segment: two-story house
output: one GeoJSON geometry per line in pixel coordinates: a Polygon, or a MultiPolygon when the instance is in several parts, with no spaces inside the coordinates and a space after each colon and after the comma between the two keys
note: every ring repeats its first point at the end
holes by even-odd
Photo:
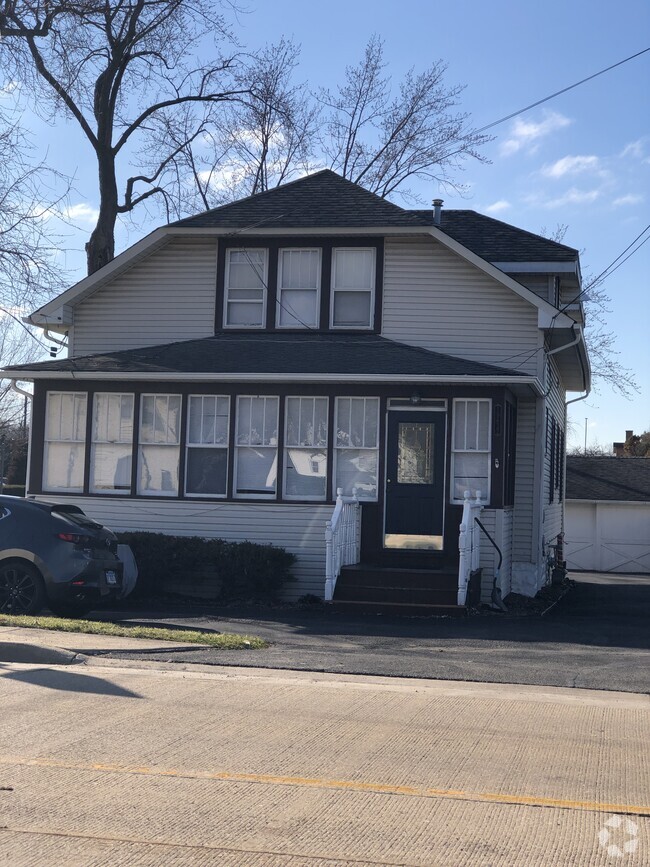
{"type": "MultiPolygon", "coordinates": [[[[582,333],[578,251],[468,210],[405,210],[326,170],[269,191],[157,229],[106,265],[30,315],[30,323],[68,338],[69,358],[8,368],[3,376],[34,382],[28,494],[44,500],[69,499],[115,530],[145,530],[274,543],[297,553],[295,597],[308,593],[360,602],[389,601],[413,604],[454,603],[443,577],[458,574],[460,528],[465,492],[485,505],[480,520],[502,552],[499,588],[534,595],[546,580],[547,559],[562,528],[565,393],[589,388],[589,364],[582,333]],[[346,528],[340,560],[359,564],[336,586],[326,582],[326,526],[332,517],[337,489],[361,502],[346,528]]],[[[489,597],[497,554],[481,532],[482,588],[489,597]]]]}

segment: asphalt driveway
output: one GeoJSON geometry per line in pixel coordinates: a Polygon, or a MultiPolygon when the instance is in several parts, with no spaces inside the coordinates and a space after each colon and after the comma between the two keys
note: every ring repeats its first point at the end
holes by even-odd
{"type": "Polygon", "coordinates": [[[124,622],[186,626],[222,632],[247,632],[266,638],[272,645],[267,651],[220,651],[202,648],[172,652],[106,652],[113,658],[137,658],[179,663],[197,663],[362,674],[588,688],[650,693],[650,576],[629,576],[586,573],[572,575],[576,586],[545,616],[509,616],[490,612],[462,619],[434,618],[401,618],[352,615],[324,605],[303,608],[216,608],[212,610],[164,607],[109,613],[109,618],[124,622]]]}

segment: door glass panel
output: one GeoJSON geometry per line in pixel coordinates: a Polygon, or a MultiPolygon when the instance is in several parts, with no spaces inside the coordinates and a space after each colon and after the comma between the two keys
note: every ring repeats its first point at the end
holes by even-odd
{"type": "Polygon", "coordinates": [[[433,484],[433,424],[414,422],[400,422],[398,431],[397,482],[401,484],[416,484],[429,485],[433,484]]]}

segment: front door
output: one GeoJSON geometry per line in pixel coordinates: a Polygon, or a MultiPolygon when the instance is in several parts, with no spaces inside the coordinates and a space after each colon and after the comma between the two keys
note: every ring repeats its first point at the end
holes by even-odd
{"type": "Polygon", "coordinates": [[[445,441],[446,413],[401,410],[388,412],[384,548],[421,551],[441,551],[443,546],[445,487],[445,441]]]}

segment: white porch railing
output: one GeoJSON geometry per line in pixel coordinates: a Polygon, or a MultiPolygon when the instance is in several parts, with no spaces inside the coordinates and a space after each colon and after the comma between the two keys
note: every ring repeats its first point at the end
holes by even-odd
{"type": "Polygon", "coordinates": [[[481,492],[477,490],[475,500],[471,500],[469,491],[465,491],[462,517],[459,535],[459,568],[457,605],[466,605],[467,591],[471,573],[480,567],[480,531],[475,519],[479,517],[483,509],[480,501],[481,492]]]}
{"type": "Polygon", "coordinates": [[[325,534],[326,542],[326,568],[325,601],[332,601],[335,587],[342,566],[356,564],[360,559],[361,523],[361,511],[359,502],[356,497],[342,497],[342,488],[338,488],[335,508],[331,520],[327,521],[325,534]]]}

